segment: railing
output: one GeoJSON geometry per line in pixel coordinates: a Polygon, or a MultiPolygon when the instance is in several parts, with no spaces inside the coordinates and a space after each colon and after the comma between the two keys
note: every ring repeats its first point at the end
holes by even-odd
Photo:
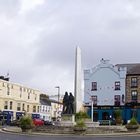
{"type": "Polygon", "coordinates": [[[99,120],[99,125],[111,125],[111,120],[99,120]]]}

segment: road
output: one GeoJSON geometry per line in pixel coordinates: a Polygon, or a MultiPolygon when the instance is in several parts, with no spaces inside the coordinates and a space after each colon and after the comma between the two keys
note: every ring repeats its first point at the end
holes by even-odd
{"type": "Polygon", "coordinates": [[[39,136],[24,135],[14,134],[4,133],[0,132],[0,140],[139,140],[140,138],[140,136],[115,136],[111,137],[110,135],[110,137],[104,136],[106,137],[94,136],[41,136],[37,135],[39,136]]]}

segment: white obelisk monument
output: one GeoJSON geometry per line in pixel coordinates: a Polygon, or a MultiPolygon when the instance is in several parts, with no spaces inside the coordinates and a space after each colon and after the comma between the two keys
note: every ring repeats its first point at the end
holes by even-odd
{"type": "Polygon", "coordinates": [[[82,75],[81,60],[81,50],[78,46],[76,49],[75,60],[75,85],[74,86],[75,90],[74,88],[75,102],[75,113],[79,112],[82,108],[82,94],[81,85],[82,75]]]}

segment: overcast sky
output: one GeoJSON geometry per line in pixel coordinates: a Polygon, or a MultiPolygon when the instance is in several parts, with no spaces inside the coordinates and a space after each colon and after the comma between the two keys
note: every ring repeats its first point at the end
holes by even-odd
{"type": "Polygon", "coordinates": [[[11,82],[19,83],[51,94],[57,93],[55,86],[60,86],[62,95],[66,91],[73,92],[74,88],[74,64],[75,50],[76,46],[80,46],[82,53],[82,69],[91,68],[98,64],[101,58],[109,59],[111,64],[124,63],[140,63],[140,0],[0,0],[0,73],[1,75],[5,75],[9,72],[11,82]]]}

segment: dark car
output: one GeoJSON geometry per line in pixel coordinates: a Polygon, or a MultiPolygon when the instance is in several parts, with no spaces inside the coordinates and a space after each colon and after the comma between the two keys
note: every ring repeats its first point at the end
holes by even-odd
{"type": "Polygon", "coordinates": [[[53,125],[55,124],[51,121],[44,121],[44,125],[53,125]]]}
{"type": "Polygon", "coordinates": [[[10,122],[10,126],[18,126],[19,128],[20,124],[20,120],[14,120],[10,122]]]}

